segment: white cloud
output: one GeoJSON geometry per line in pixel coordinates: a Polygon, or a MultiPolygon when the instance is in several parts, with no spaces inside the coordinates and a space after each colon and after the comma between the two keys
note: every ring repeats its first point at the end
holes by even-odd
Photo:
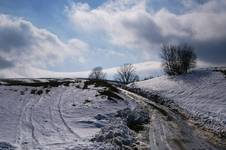
{"type": "Polygon", "coordinates": [[[207,48],[211,46],[212,50],[208,50],[214,55],[218,55],[220,57],[219,53],[224,54],[225,41],[226,37],[226,32],[225,28],[226,24],[226,1],[224,0],[196,1],[194,0],[191,4],[186,0],[180,1],[190,7],[186,12],[178,14],[171,12],[165,8],[155,12],[148,11],[146,0],[136,1],[132,0],[116,1],[110,0],[96,8],[92,8],[86,3],[75,3],[70,7],[67,8],[69,19],[75,24],[75,29],[86,34],[98,33],[99,36],[103,36],[108,39],[108,41],[114,45],[118,45],[124,47],[128,47],[132,49],[138,49],[142,51],[151,51],[155,50],[155,56],[160,48],[161,43],[166,42],[185,43],[183,42],[191,43],[199,49],[198,54],[202,55],[201,59],[209,60],[207,56],[203,54],[207,48]],[[216,53],[213,52],[217,49],[216,53]]]}
{"type": "Polygon", "coordinates": [[[49,66],[53,66],[64,61],[68,57],[74,57],[78,60],[82,58],[84,53],[89,49],[89,45],[85,43],[78,39],[72,39],[66,43],[61,41],[56,35],[44,29],[39,28],[35,26],[30,22],[23,19],[2,14],[0,14],[0,55],[4,58],[6,62],[11,62],[14,66],[21,65],[25,65],[29,64],[29,65],[41,68],[45,68],[49,66]]]}
{"type": "MultiPolygon", "coordinates": [[[[177,15],[177,14],[172,13],[165,9],[162,9],[155,14],[153,18],[156,23],[161,29],[162,33],[164,37],[171,36],[179,37],[184,38],[201,41],[208,41],[214,39],[218,39],[225,38],[226,36],[226,31],[224,30],[226,23],[226,10],[224,9],[220,9],[219,3],[215,1],[211,1],[193,10],[186,13],[177,15]]],[[[226,9],[226,2],[225,4],[224,3],[226,9]]]]}
{"type": "MultiPolygon", "coordinates": [[[[74,25],[75,30],[82,35],[86,35],[95,38],[91,45],[78,39],[71,39],[66,42],[61,41],[58,36],[46,30],[36,26],[22,18],[14,17],[2,14],[0,14],[0,68],[7,73],[13,73],[10,75],[17,75],[34,77],[37,75],[45,74],[49,75],[50,71],[44,70],[50,66],[56,66],[64,61],[69,59],[79,63],[86,63],[88,57],[101,64],[101,60],[95,58],[99,58],[107,56],[107,59],[112,57],[120,59],[113,61],[124,60],[134,60],[125,58],[129,57],[138,58],[138,55],[143,55],[143,60],[147,60],[151,58],[157,60],[161,43],[166,42],[186,42],[191,43],[195,46],[200,57],[200,61],[204,64],[208,61],[213,61],[214,64],[218,60],[225,63],[226,52],[225,49],[226,32],[225,28],[226,24],[226,0],[210,0],[206,1],[194,0],[191,1],[187,0],[180,1],[188,8],[182,13],[176,14],[164,8],[154,12],[147,9],[151,9],[147,5],[147,0],[119,0],[109,0],[96,8],[91,7],[86,3],[74,3],[70,6],[66,8],[70,20],[74,25]],[[95,47],[95,41],[102,43],[107,43],[102,47],[95,47]],[[91,48],[92,50],[92,56],[88,56],[91,48]],[[120,47],[120,51],[114,48],[120,47]],[[28,72],[30,69],[33,73],[28,72]]],[[[151,66],[156,66],[152,62],[151,66]]],[[[103,61],[107,60],[103,58],[103,61]]]]}
{"type": "Polygon", "coordinates": [[[96,33],[99,35],[104,35],[108,38],[109,38],[111,43],[118,45],[123,45],[127,47],[131,44],[135,45],[134,44],[137,39],[136,35],[134,32],[130,32],[130,31],[125,25],[125,21],[139,22],[138,20],[140,16],[143,17],[148,14],[147,13],[144,9],[145,5],[145,1],[144,0],[138,2],[125,0],[123,1],[110,1],[95,9],[90,8],[89,4],[83,3],[74,3],[71,7],[67,8],[69,17],[71,21],[76,25],[75,29],[91,34],[96,33]]]}

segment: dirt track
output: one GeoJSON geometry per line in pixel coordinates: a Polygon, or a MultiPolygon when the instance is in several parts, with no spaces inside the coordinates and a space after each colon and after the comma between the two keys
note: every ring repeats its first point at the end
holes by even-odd
{"type": "Polygon", "coordinates": [[[150,145],[150,149],[157,150],[222,150],[226,148],[226,147],[223,146],[219,144],[213,144],[209,137],[205,138],[203,138],[203,137],[205,131],[201,131],[196,128],[193,126],[189,125],[188,121],[181,116],[181,114],[176,113],[161,105],[155,103],[150,100],[147,99],[136,94],[123,90],[122,89],[122,93],[140,103],[149,107],[150,117],[149,141],[150,145]]]}

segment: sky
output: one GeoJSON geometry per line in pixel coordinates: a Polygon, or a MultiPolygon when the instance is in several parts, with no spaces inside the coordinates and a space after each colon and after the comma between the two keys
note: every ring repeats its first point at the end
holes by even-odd
{"type": "Polygon", "coordinates": [[[126,63],[136,64],[137,71],[146,69],[146,74],[155,72],[159,73],[161,66],[161,61],[159,57],[162,43],[170,43],[177,44],[186,43],[193,46],[198,57],[198,62],[199,66],[226,66],[226,0],[119,0],[0,0],[0,78],[15,77],[39,77],[60,76],[86,76],[88,71],[97,66],[101,66],[112,74],[112,70],[126,63]]]}

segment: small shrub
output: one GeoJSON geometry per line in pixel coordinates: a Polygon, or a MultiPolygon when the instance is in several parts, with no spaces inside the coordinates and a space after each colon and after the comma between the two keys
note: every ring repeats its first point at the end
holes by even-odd
{"type": "Polygon", "coordinates": [[[32,89],[31,92],[31,94],[41,95],[43,92],[42,90],[32,89]]]}
{"type": "Polygon", "coordinates": [[[44,92],[42,90],[38,90],[36,94],[39,95],[40,95],[44,92]]]}
{"type": "Polygon", "coordinates": [[[91,101],[87,99],[82,103],[85,104],[92,102],[91,101]]]}
{"type": "Polygon", "coordinates": [[[33,94],[35,94],[37,90],[36,89],[32,89],[30,93],[33,94]]]}
{"type": "Polygon", "coordinates": [[[186,73],[191,69],[195,67],[196,63],[196,55],[194,52],[194,48],[185,44],[186,45],[172,45],[168,44],[170,45],[163,45],[162,48],[161,59],[162,57],[162,65],[166,74],[171,75],[178,75],[186,73]]]}
{"type": "Polygon", "coordinates": [[[221,72],[225,75],[225,79],[226,77],[226,70],[222,70],[221,72]]]}
{"type": "Polygon", "coordinates": [[[117,71],[117,73],[114,77],[115,81],[117,81],[123,84],[123,85],[131,83],[137,81],[139,81],[139,77],[136,73],[136,67],[135,69],[134,65],[130,64],[124,64],[124,65],[120,67],[117,71]]]}
{"type": "Polygon", "coordinates": [[[20,95],[24,95],[26,93],[24,91],[20,91],[20,95]]]}
{"type": "Polygon", "coordinates": [[[213,69],[213,71],[220,72],[225,76],[226,79],[226,70],[224,69],[219,68],[215,67],[217,68],[213,69]]]}
{"type": "Polygon", "coordinates": [[[106,78],[106,73],[104,73],[102,67],[95,67],[92,71],[89,76],[89,79],[94,80],[105,80],[106,78]]]}
{"type": "Polygon", "coordinates": [[[46,89],[45,93],[46,92],[47,95],[50,91],[50,89],[46,89]]]}
{"type": "Polygon", "coordinates": [[[108,88],[107,89],[101,90],[100,90],[97,92],[101,95],[98,96],[107,96],[108,100],[110,100],[114,102],[118,102],[115,100],[123,100],[123,98],[122,98],[114,92],[112,91],[108,88]]]}

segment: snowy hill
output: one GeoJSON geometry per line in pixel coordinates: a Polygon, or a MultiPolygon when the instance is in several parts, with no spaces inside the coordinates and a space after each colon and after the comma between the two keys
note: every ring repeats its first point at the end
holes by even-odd
{"type": "Polygon", "coordinates": [[[117,116],[119,111],[123,111],[125,108],[127,111],[133,111],[137,105],[135,102],[127,99],[118,93],[117,89],[110,85],[105,83],[93,83],[90,81],[66,79],[11,79],[1,80],[0,93],[0,149],[9,149],[14,147],[20,150],[43,149],[43,150],[88,149],[117,149],[117,144],[114,145],[115,140],[117,143],[117,137],[122,141],[126,141],[119,147],[123,147],[123,144],[132,145],[135,141],[135,132],[127,127],[127,123],[117,116]]]}
{"type": "Polygon", "coordinates": [[[146,92],[151,94],[156,93],[156,94],[166,98],[166,100],[172,100],[174,104],[180,108],[184,111],[191,117],[195,120],[199,122],[206,127],[212,129],[217,132],[226,133],[226,79],[223,73],[209,70],[199,70],[188,74],[174,77],[164,76],[159,77],[144,81],[138,82],[134,85],[138,88],[146,92]]]}

